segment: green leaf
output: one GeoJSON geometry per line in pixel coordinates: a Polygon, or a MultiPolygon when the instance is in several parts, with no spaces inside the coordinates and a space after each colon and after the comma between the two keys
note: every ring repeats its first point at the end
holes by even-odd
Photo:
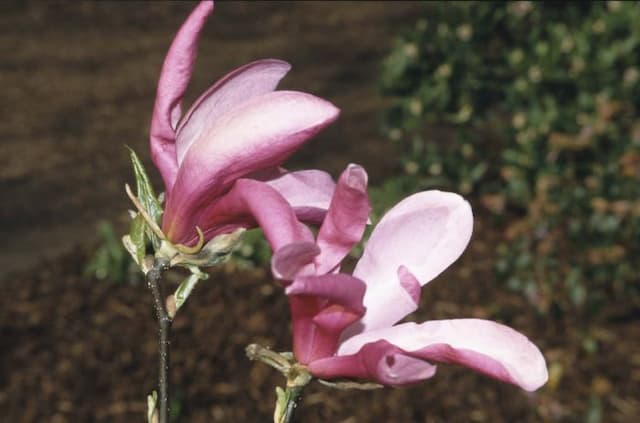
{"type": "Polygon", "coordinates": [[[137,253],[136,248],[131,239],[130,235],[127,234],[122,237],[122,242],[125,248],[129,253],[130,255],[139,266],[142,264],[137,261],[137,253]]]}
{"type": "Polygon", "coordinates": [[[198,267],[194,266],[188,266],[192,273],[189,277],[182,282],[174,293],[174,297],[176,306],[176,312],[184,304],[195,287],[199,280],[204,280],[209,278],[208,274],[202,272],[198,267]]]}
{"type": "Polygon", "coordinates": [[[157,422],[157,409],[156,409],[158,398],[157,392],[155,390],[147,396],[147,422],[152,423],[157,422]]]}
{"type": "Polygon", "coordinates": [[[108,278],[114,281],[123,281],[125,278],[125,270],[129,263],[129,259],[126,255],[123,248],[115,234],[113,226],[109,222],[101,221],[97,229],[101,239],[101,244],[92,257],[85,268],[85,274],[92,275],[99,279],[104,279],[108,278]]]}
{"type": "Polygon", "coordinates": [[[138,214],[131,222],[130,230],[130,234],[129,234],[131,242],[134,248],[134,258],[137,263],[142,263],[144,259],[146,252],[146,241],[145,230],[147,226],[145,221],[141,214],[138,214]]]}
{"type": "Polygon", "coordinates": [[[176,312],[184,304],[191,293],[193,289],[200,279],[197,275],[192,274],[180,284],[174,294],[175,301],[176,305],[176,312]]]}
{"type": "MultiPolygon", "coordinates": [[[[159,225],[163,211],[160,202],[156,196],[148,176],[142,163],[135,151],[128,147],[129,150],[136,180],[137,196],[138,200],[155,222],[159,225]]],[[[158,249],[160,245],[160,240],[149,227],[146,231],[149,238],[152,242],[154,249],[158,249]]]]}

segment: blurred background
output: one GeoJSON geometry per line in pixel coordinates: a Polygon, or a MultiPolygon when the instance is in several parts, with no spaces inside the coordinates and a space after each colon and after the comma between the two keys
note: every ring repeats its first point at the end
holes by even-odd
{"type": "MultiPolygon", "coordinates": [[[[202,35],[197,62],[186,105],[225,72],[258,58],[276,57],[294,65],[281,87],[306,91],[328,99],[342,109],[340,120],[309,143],[288,162],[289,169],[322,168],[337,176],[350,161],[364,165],[369,172],[375,222],[394,202],[415,191],[435,188],[459,192],[471,201],[476,218],[474,237],[462,258],[423,291],[421,307],[409,320],[467,317],[489,318],[510,325],[530,337],[547,356],[550,382],[536,393],[527,393],[461,369],[441,365],[435,378],[412,388],[341,392],[313,384],[306,391],[298,418],[306,422],[633,422],[640,414],[639,275],[637,264],[640,250],[640,7],[638,3],[610,1],[597,3],[467,2],[220,2],[202,35]]],[[[157,188],[162,187],[148,154],[148,129],[158,74],[170,41],[195,2],[20,2],[0,3],[0,73],[4,110],[0,134],[0,232],[4,241],[0,249],[0,409],[7,422],[127,422],[144,420],[146,394],[156,386],[156,327],[150,296],[119,242],[129,225],[123,184],[133,180],[125,144],[141,155],[157,188]]],[[[255,341],[279,350],[291,349],[287,300],[267,274],[268,250],[255,230],[234,257],[198,287],[173,325],[174,412],[179,422],[270,421],[275,387],[284,381],[273,369],[246,360],[243,347],[255,341]]],[[[169,284],[179,282],[180,274],[169,274],[169,284]]]]}

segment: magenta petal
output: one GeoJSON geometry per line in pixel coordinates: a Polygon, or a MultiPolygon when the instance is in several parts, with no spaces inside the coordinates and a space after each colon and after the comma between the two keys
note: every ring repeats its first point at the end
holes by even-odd
{"type": "Polygon", "coordinates": [[[219,80],[197,99],[191,108],[184,116],[179,123],[176,136],[177,162],[181,163],[188,149],[196,140],[209,131],[224,114],[228,113],[249,99],[275,90],[279,82],[292,67],[284,61],[273,59],[266,59],[253,62],[236,69],[219,80]]]}
{"type": "MultiPolygon", "coordinates": [[[[449,320],[429,321],[421,324],[405,323],[389,328],[366,332],[351,338],[341,344],[338,355],[352,355],[369,343],[384,340],[404,351],[406,355],[432,362],[453,363],[469,368],[496,379],[519,386],[528,391],[534,391],[547,382],[548,376],[545,360],[539,349],[525,336],[506,326],[491,321],[476,319],[457,319],[449,320]]],[[[411,374],[405,376],[410,378],[411,374]]]]}
{"type": "Polygon", "coordinates": [[[326,273],[337,266],[353,247],[362,237],[371,209],[367,193],[367,173],[361,166],[350,164],[339,179],[328,211],[317,236],[317,244],[322,252],[315,260],[318,274],[326,273]]]}
{"type": "Polygon", "coordinates": [[[422,360],[410,356],[400,349],[383,340],[364,345],[357,353],[349,355],[340,355],[322,359],[312,362],[308,366],[309,370],[314,376],[327,379],[338,378],[354,378],[372,381],[389,386],[400,386],[412,384],[432,377],[436,371],[436,366],[422,360]]]}
{"type": "MultiPolygon", "coordinates": [[[[352,275],[366,281],[368,289],[364,299],[367,312],[359,324],[361,331],[391,326],[415,309],[415,302],[398,278],[398,271],[401,265],[423,286],[443,271],[461,255],[468,243],[472,232],[473,218],[469,204],[457,194],[438,191],[425,191],[411,196],[400,202],[387,213],[376,226],[352,275]]],[[[354,329],[349,329],[350,334],[355,334],[354,329]]]]}
{"type": "Polygon", "coordinates": [[[280,165],[283,161],[306,141],[337,118],[339,111],[331,103],[309,94],[289,91],[276,91],[253,98],[221,117],[210,131],[191,145],[180,167],[174,187],[168,199],[163,222],[163,229],[171,241],[184,238],[186,233],[190,233],[198,220],[203,208],[223,192],[237,179],[262,169],[280,165]]]}
{"type": "Polygon", "coordinates": [[[310,265],[310,271],[314,271],[313,260],[321,251],[316,244],[312,242],[296,242],[284,246],[273,253],[271,261],[271,267],[274,278],[287,281],[293,280],[301,271],[305,266],[310,265]]]}
{"type": "Polygon", "coordinates": [[[341,274],[330,274],[332,275],[297,277],[293,283],[286,288],[286,292],[289,297],[293,324],[294,352],[298,361],[303,364],[322,358],[333,355],[336,351],[339,339],[343,329],[359,318],[365,312],[362,303],[365,287],[363,282],[349,275],[341,274]]]}
{"type": "MultiPolygon", "coordinates": [[[[295,242],[314,242],[313,234],[307,227],[298,221],[292,209],[283,197],[268,185],[258,181],[239,178],[228,193],[219,198],[209,207],[203,213],[200,220],[196,223],[205,234],[207,240],[219,234],[232,232],[236,229],[254,227],[257,223],[262,229],[273,250],[277,250],[283,246],[295,242]]],[[[193,244],[197,239],[194,225],[190,233],[183,239],[176,241],[187,244],[193,244]]]]}
{"type": "Polygon", "coordinates": [[[329,207],[336,185],[332,178],[328,173],[318,170],[304,170],[302,171],[287,172],[273,175],[264,181],[283,195],[293,208],[300,220],[309,223],[320,224],[324,218],[329,207]]]}
{"type": "Polygon", "coordinates": [[[203,1],[193,11],[182,26],[174,39],[165,59],[159,80],[150,131],[151,150],[153,161],[163,177],[167,193],[171,191],[178,169],[175,141],[175,133],[176,125],[181,113],[181,102],[191,77],[200,32],[214,8],[212,1],[203,1]]]}
{"type": "Polygon", "coordinates": [[[402,287],[407,292],[409,296],[415,304],[417,309],[419,303],[421,291],[421,287],[419,281],[415,277],[405,266],[400,266],[398,270],[398,278],[402,287]]]}

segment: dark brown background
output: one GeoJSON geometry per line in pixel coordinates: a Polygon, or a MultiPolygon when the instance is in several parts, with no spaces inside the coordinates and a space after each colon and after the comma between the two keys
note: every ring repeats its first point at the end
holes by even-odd
{"type": "MultiPolygon", "coordinates": [[[[148,160],[148,127],[158,73],[169,43],[194,3],[182,2],[10,2],[1,4],[0,44],[3,117],[0,127],[0,189],[4,197],[0,220],[0,231],[7,247],[0,256],[0,267],[8,271],[28,267],[43,255],[52,256],[63,249],[91,237],[97,217],[115,218],[125,205],[122,186],[131,173],[124,144],[130,145],[148,160]],[[46,248],[32,248],[46,238],[46,248]]],[[[306,91],[327,98],[344,110],[340,121],[295,157],[292,164],[322,167],[336,174],[351,160],[371,168],[371,179],[379,181],[396,163],[377,131],[381,100],[375,86],[381,59],[390,46],[392,37],[420,6],[415,3],[363,3],[226,2],[219,4],[203,34],[196,70],[188,93],[191,100],[215,80],[233,68],[259,58],[275,57],[289,61],[294,66],[281,87],[306,91]]]]}
{"type": "MultiPolygon", "coordinates": [[[[150,299],[144,287],[94,280],[81,274],[96,241],[95,222],[105,218],[124,231],[128,206],[122,185],[132,178],[124,143],[136,149],[149,166],[147,133],[157,77],[166,49],[194,3],[132,2],[15,2],[0,3],[0,70],[2,117],[0,128],[0,233],[3,241],[0,250],[0,422],[128,422],[144,420],[145,396],[155,385],[156,331],[150,299]]],[[[507,293],[495,284],[491,270],[496,234],[491,221],[479,214],[472,246],[458,264],[425,289],[418,318],[486,317],[503,321],[526,333],[541,347],[553,368],[553,382],[536,394],[528,394],[458,368],[441,367],[436,378],[413,388],[363,392],[336,392],[314,384],[306,393],[299,422],[495,422],[582,421],[600,411],[601,421],[630,422],[639,413],[637,332],[624,305],[612,305],[612,311],[589,326],[568,315],[554,320],[536,315],[519,296],[507,293]],[[589,355],[581,345],[586,330],[598,343],[598,352],[589,355]]],[[[384,103],[376,88],[380,64],[399,30],[413,22],[422,5],[408,2],[220,2],[203,34],[190,99],[230,69],[258,58],[275,57],[289,61],[294,67],[281,86],[307,91],[328,99],[344,110],[339,121],[293,157],[291,167],[320,167],[336,175],[351,161],[367,166],[373,185],[394,173],[398,161],[392,147],[377,132],[384,103]]],[[[173,379],[181,421],[269,421],[273,405],[273,388],[283,380],[272,369],[245,360],[242,348],[255,340],[282,350],[290,347],[286,299],[262,271],[236,271],[229,265],[203,284],[175,323],[173,379]]]]}

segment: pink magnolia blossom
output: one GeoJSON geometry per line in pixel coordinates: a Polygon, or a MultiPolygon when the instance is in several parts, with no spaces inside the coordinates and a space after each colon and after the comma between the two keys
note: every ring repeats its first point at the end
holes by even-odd
{"type": "Polygon", "coordinates": [[[523,335],[508,327],[492,321],[477,319],[460,319],[428,321],[420,324],[398,322],[417,308],[422,287],[442,272],[460,256],[468,244],[472,232],[473,218],[469,204],[457,194],[438,191],[419,192],[401,201],[384,216],[373,231],[362,256],[351,275],[339,273],[339,263],[361,236],[367,220],[369,208],[366,192],[366,174],[362,168],[352,165],[341,176],[325,220],[314,242],[307,234],[276,250],[271,264],[275,277],[284,281],[292,312],[295,356],[315,376],[329,379],[342,377],[363,379],[393,386],[412,384],[434,376],[436,369],[435,363],[451,363],[464,366],[494,378],[532,391],[543,385],[548,377],[544,358],[538,348],[523,335]]]}
{"type": "Polygon", "coordinates": [[[273,59],[260,60],[241,67],[222,77],[198,98],[186,113],[182,113],[181,103],[193,70],[199,35],[214,6],[212,1],[203,1],[194,10],[178,32],[166,56],[159,80],[150,133],[152,159],[162,175],[167,200],[161,229],[173,243],[191,244],[197,240],[196,226],[203,231],[206,239],[242,227],[253,226],[258,220],[265,224],[278,214],[273,210],[292,208],[299,219],[317,221],[322,219],[335,185],[328,174],[315,170],[288,173],[278,166],[301,145],[337,118],[339,110],[329,102],[309,94],[295,91],[274,91],[291,66],[287,62],[273,59]]]}

